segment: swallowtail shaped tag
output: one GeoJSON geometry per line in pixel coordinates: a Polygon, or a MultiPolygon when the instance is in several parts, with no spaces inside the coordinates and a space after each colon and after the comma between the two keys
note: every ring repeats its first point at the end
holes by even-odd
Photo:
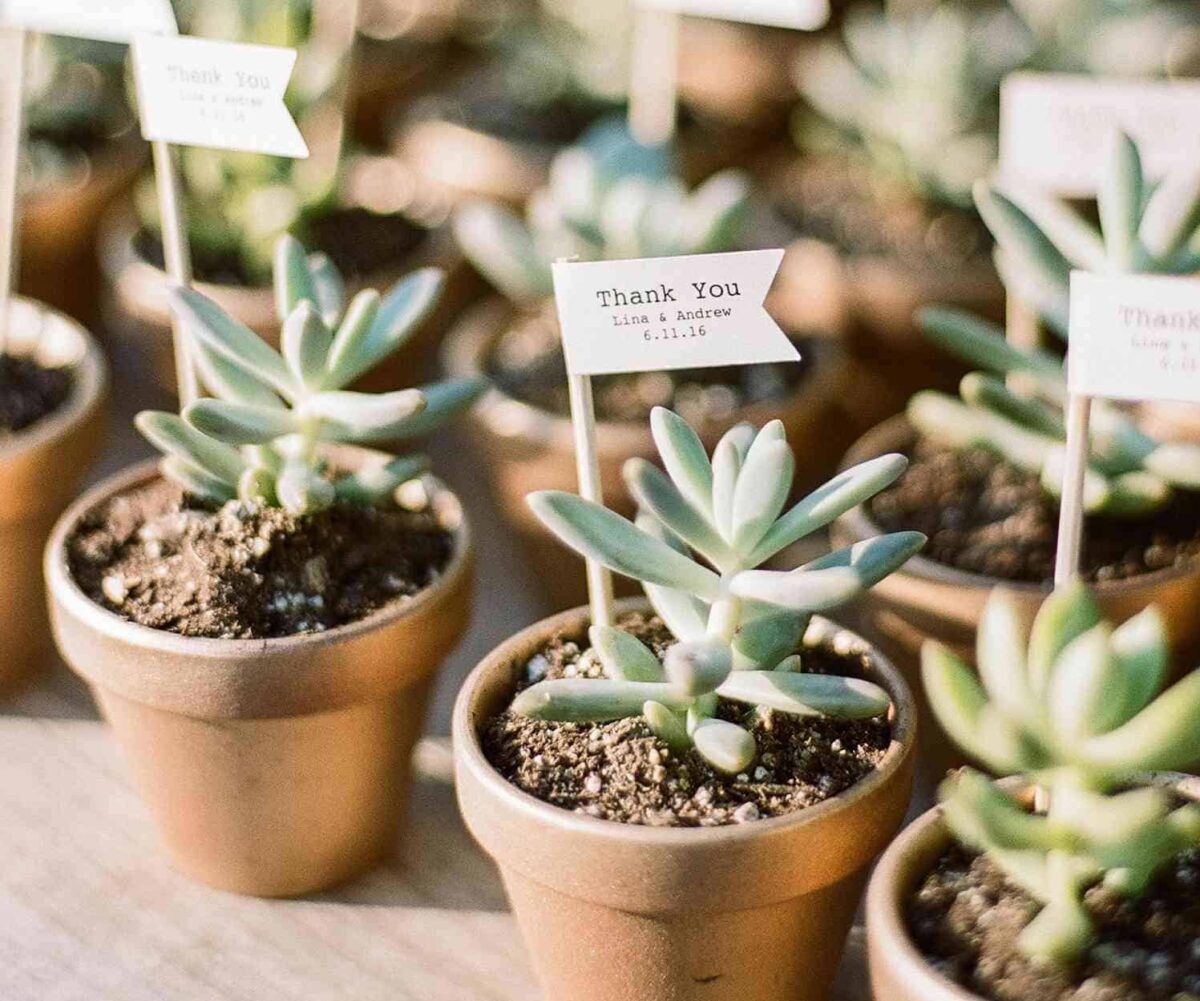
{"type": "Polygon", "coordinates": [[[674,13],[803,30],[815,30],[824,26],[830,15],[829,0],[637,0],[640,6],[674,13]]]}
{"type": "Polygon", "coordinates": [[[128,43],[141,34],[176,35],[178,30],[170,0],[0,0],[0,25],[41,33],[107,41],[128,43]]]}

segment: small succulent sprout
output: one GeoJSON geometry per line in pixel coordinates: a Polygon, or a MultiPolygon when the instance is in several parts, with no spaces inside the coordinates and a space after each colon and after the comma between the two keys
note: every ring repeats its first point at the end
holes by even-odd
{"type": "Polygon", "coordinates": [[[455,212],[454,233],[461,249],[481,273],[515,303],[530,304],[552,293],[551,263],[558,259],[604,260],[696,254],[733,249],[741,233],[749,200],[749,182],[740,172],[726,171],[716,174],[690,193],[677,178],[644,172],[624,173],[601,165],[597,153],[584,143],[560,153],[552,163],[548,186],[532,194],[524,218],[502,204],[480,201],[470,202],[455,212]]]}
{"type": "MultiPolygon", "coordinates": [[[[964,377],[958,398],[932,390],[915,393],[906,408],[910,422],[924,436],[951,449],[985,448],[1026,472],[1038,475],[1045,491],[1055,498],[1061,494],[1066,437],[1065,406],[1067,393],[1062,361],[1046,351],[1009,344],[1000,327],[960,311],[939,307],[924,309],[918,317],[925,334],[935,343],[984,370],[964,377]],[[1006,377],[1019,375],[1016,386],[1006,377]]],[[[1125,411],[1100,399],[1092,404],[1089,467],[1085,473],[1084,502],[1087,512],[1114,517],[1140,517],[1161,508],[1171,500],[1174,489],[1200,490],[1200,445],[1160,442],[1139,428],[1125,411]]]]}
{"type": "Polygon", "coordinates": [[[1200,230],[1200,166],[1189,165],[1156,182],[1147,177],[1137,145],[1126,133],[1116,132],[1098,195],[1100,227],[1094,226],[1065,203],[1035,191],[980,181],[976,187],[976,205],[997,241],[997,263],[1007,286],[1040,315],[1048,327],[1064,338],[1068,336],[1070,271],[1186,275],[1200,271],[1200,252],[1194,242],[1200,230]]]}
{"type": "Polygon", "coordinates": [[[653,608],[676,638],[661,659],[636,637],[614,627],[593,627],[589,637],[605,671],[604,679],[545,679],[517,695],[513,711],[543,719],[604,722],[642,714],[648,726],[672,748],[694,747],[715,769],[737,773],[748,767],[756,751],[749,730],[716,716],[720,700],[802,716],[876,717],[888,712],[888,694],[870,681],[806,673],[798,651],[812,615],[844,604],[904,564],[926,541],[918,532],[902,532],[868,540],[818,559],[789,572],[760,570],[763,563],[894,482],[908,465],[903,456],[887,455],[847,470],[787,509],[795,462],[778,420],[757,431],[748,424],[731,429],[710,456],[692,428],[675,413],[659,407],[652,413],[651,428],[666,472],[638,458],[627,462],[625,477],[641,509],[635,523],[575,495],[552,491],[531,494],[529,502],[541,521],[570,548],[642,583],[653,608]]]}
{"type": "Polygon", "coordinates": [[[1200,804],[1179,805],[1169,790],[1145,783],[1145,773],[1187,768],[1200,759],[1200,670],[1162,692],[1168,668],[1168,639],[1161,613],[1151,607],[1116,628],[1105,622],[1089,589],[1077,581],[1056,591],[1042,606],[1030,629],[1011,594],[1000,589],[989,599],[977,635],[978,675],[945,647],[930,641],[922,652],[923,679],[933,711],[951,738],[997,776],[1018,776],[1043,793],[1047,808],[1032,813],[1009,792],[977,771],[966,769],[944,783],[940,796],[946,821],[958,840],[984,853],[1043,907],[1020,936],[1020,948],[1032,958],[1066,966],[1081,957],[1095,932],[1083,900],[1084,891],[1100,882],[1117,894],[1133,897],[1143,894],[1156,874],[1182,851],[1200,846],[1200,804]]]}
{"type": "Polygon", "coordinates": [[[481,380],[465,380],[378,394],[352,391],[344,388],[402,346],[428,316],[441,292],[442,274],[427,268],[406,277],[383,299],[373,290],[360,291],[346,307],[343,280],[324,255],[307,255],[295,239],[284,235],[277,245],[275,277],[277,305],[283,324],[279,352],[199,292],[181,287],[172,292],[172,308],[186,325],[206,388],[215,395],[191,403],[181,416],[149,411],[137,415],[137,427],[165,456],[161,470],[192,495],[219,503],[238,497],[305,513],[327,507],[337,499],[360,504],[388,503],[400,485],[422,474],[429,464],[422,456],[410,456],[331,479],[320,452],[324,444],[374,445],[405,440],[429,431],[468,408],[484,389],[481,380]]]}
{"type": "Polygon", "coordinates": [[[866,154],[881,172],[898,175],[908,186],[933,202],[969,206],[973,181],[990,171],[996,155],[995,133],[999,86],[1006,73],[1018,67],[1028,52],[1028,39],[1019,21],[1007,10],[981,12],[962,5],[926,5],[927,9],[899,15],[860,8],[848,14],[840,39],[830,37],[795,63],[794,76],[800,92],[813,109],[866,154]]]}

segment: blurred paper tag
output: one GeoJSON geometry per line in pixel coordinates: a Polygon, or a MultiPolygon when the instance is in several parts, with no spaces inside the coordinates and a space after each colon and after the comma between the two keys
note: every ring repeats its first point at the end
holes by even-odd
{"type": "Polygon", "coordinates": [[[178,30],[170,0],[0,0],[0,25],[42,33],[115,42],[131,42],[137,35],[148,34],[176,35],[178,30]]]}
{"type": "Polygon", "coordinates": [[[292,49],[181,37],[143,36],[134,40],[133,51],[142,134],[147,140],[299,158],[308,156],[307,146],[283,100],[297,55],[292,49]]]}
{"type": "Polygon", "coordinates": [[[799,360],[799,352],[762,306],[782,260],[782,249],[663,258],[577,263],[555,263],[553,270],[556,299],[568,371],[575,375],[682,369],[799,360]]]}
{"type": "Polygon", "coordinates": [[[1071,274],[1068,382],[1072,394],[1126,400],[1164,400],[1200,403],[1200,279],[1169,276],[1101,274],[1076,271],[1071,274]]]}
{"type": "Polygon", "coordinates": [[[711,18],[803,30],[815,30],[824,26],[830,17],[830,6],[828,0],[636,0],[641,7],[711,18]]]}
{"type": "Polygon", "coordinates": [[[1031,186],[1045,192],[1068,197],[1089,197],[1097,192],[1114,131],[1123,129],[1138,143],[1148,177],[1161,178],[1176,167],[1194,165],[1200,158],[1200,81],[1119,80],[1064,74],[1019,73],[1009,74],[1002,87],[999,174],[1002,181],[1031,186]]]}

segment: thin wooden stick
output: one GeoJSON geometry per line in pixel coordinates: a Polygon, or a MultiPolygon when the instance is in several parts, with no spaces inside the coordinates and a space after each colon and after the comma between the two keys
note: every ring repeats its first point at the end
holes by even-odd
{"type": "Polygon", "coordinates": [[[314,55],[336,61],[338,68],[335,82],[328,92],[299,124],[309,146],[311,169],[321,177],[332,179],[336,175],[341,159],[346,134],[359,6],[358,0],[317,0],[313,5],[311,36],[308,43],[310,58],[314,55]]]}
{"type": "Polygon", "coordinates": [[[645,8],[636,11],[633,32],[631,78],[629,101],[629,126],[634,138],[646,145],[658,145],[669,141],[674,137],[677,109],[677,88],[680,15],[671,12],[645,8]]]}
{"type": "Polygon", "coordinates": [[[1055,586],[1067,583],[1079,573],[1083,537],[1085,476],[1088,464],[1091,397],[1070,394],[1067,403],[1067,436],[1055,570],[1055,586]]]}
{"type": "MultiPolygon", "coordinates": [[[[591,377],[587,375],[568,375],[569,396],[572,418],[580,496],[597,504],[603,504],[603,494],[596,440],[596,424],[591,377]]],[[[588,559],[586,568],[592,624],[603,626],[610,626],[614,619],[612,580],[610,572],[601,563],[588,559]]]]}
{"type": "MultiPolygon", "coordinates": [[[[185,208],[180,197],[175,159],[170,144],[158,141],[151,143],[161,219],[161,234],[167,273],[178,286],[189,287],[193,279],[191,258],[187,235],[185,208]]],[[[177,388],[181,408],[195,402],[199,395],[199,386],[187,328],[178,318],[172,316],[173,341],[177,388]]]]}
{"type": "Polygon", "coordinates": [[[0,355],[7,347],[10,310],[18,273],[20,227],[19,222],[20,200],[21,160],[25,130],[24,99],[24,70],[28,36],[22,29],[2,29],[0,33],[0,355]]]}

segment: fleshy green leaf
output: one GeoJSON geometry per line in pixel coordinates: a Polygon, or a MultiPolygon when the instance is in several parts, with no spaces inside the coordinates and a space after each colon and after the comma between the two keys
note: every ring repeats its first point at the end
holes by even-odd
{"type": "Polygon", "coordinates": [[[158,466],[163,475],[177,483],[186,491],[198,497],[207,499],[220,503],[233,499],[236,495],[235,487],[198,466],[176,455],[172,455],[162,460],[158,466]]]}
{"type": "Polygon", "coordinates": [[[340,440],[357,441],[419,414],[425,406],[425,398],[419,390],[411,389],[379,394],[339,391],[317,393],[307,400],[304,408],[306,414],[333,423],[330,434],[340,440]]]}
{"type": "Polygon", "coordinates": [[[658,702],[648,701],[644,704],[642,712],[647,724],[656,737],[663,741],[677,754],[684,754],[691,748],[692,742],[687,732],[686,725],[679,715],[658,702]]]}
{"type": "Polygon", "coordinates": [[[787,501],[793,479],[795,464],[792,451],[785,441],[770,442],[760,447],[756,441],[739,476],[734,498],[732,526],[734,547],[740,552],[752,551],[760,543],[779,515],[787,501]]]}
{"type": "Polygon", "coordinates": [[[428,434],[452,420],[470,408],[487,391],[488,383],[483,378],[473,379],[450,380],[418,387],[425,400],[425,407],[417,413],[392,424],[378,426],[374,430],[357,434],[355,440],[361,444],[402,441],[428,434]]]}
{"type": "Polygon", "coordinates": [[[1110,267],[1118,271],[1128,271],[1135,267],[1139,254],[1137,236],[1142,208],[1142,195],[1143,181],[1141,160],[1136,146],[1127,134],[1120,132],[1116,137],[1116,149],[1108,159],[1098,199],[1101,220],[1110,267]]]}
{"type": "Polygon", "coordinates": [[[428,458],[421,455],[397,457],[385,465],[364,469],[353,474],[341,477],[334,484],[336,495],[342,499],[361,504],[375,504],[390,500],[397,488],[423,474],[430,467],[428,458]]]}
{"type": "Polygon", "coordinates": [[[261,444],[298,431],[294,415],[291,411],[246,405],[223,400],[201,399],[186,408],[183,416],[197,431],[231,445],[261,444]]]}
{"type": "Polygon", "coordinates": [[[275,247],[273,275],[277,316],[281,323],[293,314],[299,304],[307,301],[314,306],[319,306],[316,289],[304,247],[292,235],[284,234],[278,240],[275,247]]]}
{"type": "Polygon", "coordinates": [[[1036,694],[1047,694],[1056,659],[1070,643],[1099,624],[1102,620],[1100,610],[1087,586],[1077,581],[1058,588],[1043,602],[1034,620],[1028,646],[1028,668],[1031,687],[1036,694]]]}
{"type": "Polygon", "coordinates": [[[543,491],[529,495],[528,502],[536,515],[549,530],[568,546],[585,557],[597,560],[615,572],[649,583],[688,592],[709,601],[717,597],[720,587],[717,575],[640,530],[628,521],[602,507],[571,494],[555,491],[543,491]]]}
{"type": "Polygon", "coordinates": [[[623,471],[628,489],[640,505],[649,511],[672,533],[719,567],[731,567],[735,558],[729,547],[703,515],[681,494],[672,481],[659,469],[639,456],[626,461],[623,471]]]}
{"type": "Polygon", "coordinates": [[[659,682],[666,680],[663,668],[655,654],[639,639],[626,631],[614,627],[593,625],[588,632],[592,646],[604,667],[607,675],[611,679],[632,681],[659,682]]]}
{"type": "Polygon", "coordinates": [[[287,365],[297,383],[313,391],[321,389],[325,373],[325,365],[332,340],[329,330],[313,305],[307,301],[302,301],[284,321],[281,333],[282,354],[287,365]]]}
{"type": "Polygon", "coordinates": [[[698,724],[691,736],[696,749],[705,760],[717,770],[729,774],[737,774],[745,770],[753,761],[757,750],[752,736],[749,732],[733,723],[718,719],[705,719],[698,724]]]}
{"type": "Polygon", "coordinates": [[[713,470],[702,442],[689,425],[675,413],[663,407],[656,407],[652,410],[650,422],[653,438],[668,474],[680,493],[699,513],[712,514],[713,470]]]}
{"type": "Polygon", "coordinates": [[[686,712],[691,700],[666,684],[618,680],[570,678],[542,681],[520,692],[512,702],[511,711],[519,715],[562,722],[607,722],[641,714],[646,701],[654,701],[675,712],[686,712]]]}
{"type": "Polygon", "coordinates": [[[716,690],[732,671],[732,654],[729,645],[714,637],[706,637],[702,639],[676,643],[669,648],[664,659],[663,668],[669,682],[689,696],[696,697],[716,690]]]}
{"type": "Polygon", "coordinates": [[[316,299],[316,306],[327,327],[334,328],[344,309],[346,293],[345,284],[340,273],[328,255],[319,252],[309,255],[308,263],[316,299]]]}
{"type": "Polygon", "coordinates": [[[533,302],[553,292],[550,268],[538,250],[524,222],[510,209],[482,202],[473,202],[458,208],[453,219],[454,233],[459,246],[475,268],[493,285],[517,302],[533,302]]]}
{"type": "Polygon", "coordinates": [[[201,433],[174,414],[144,410],[135,417],[135,424],[146,439],[162,452],[179,457],[198,467],[226,484],[236,484],[246,464],[236,449],[201,433]]]}
{"type": "Polygon", "coordinates": [[[866,680],[827,675],[772,671],[737,671],[731,673],[718,690],[719,696],[741,702],[802,716],[833,716],[843,718],[872,718],[886,713],[891,703],[885,690],[866,680]]]}

